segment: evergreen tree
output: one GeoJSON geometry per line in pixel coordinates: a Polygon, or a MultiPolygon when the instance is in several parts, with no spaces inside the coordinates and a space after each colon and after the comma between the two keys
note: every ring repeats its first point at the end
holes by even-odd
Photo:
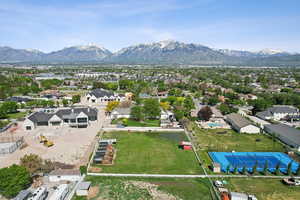
{"type": "Polygon", "coordinates": [[[247,172],[247,169],[245,165],[242,169],[242,173],[244,176],[247,172]]]}
{"type": "Polygon", "coordinates": [[[288,164],[287,169],[287,175],[291,175],[292,171],[292,165],[293,161],[292,161],[288,164]]]}
{"type": "Polygon", "coordinates": [[[231,166],[229,165],[227,165],[226,172],[228,175],[230,172],[230,170],[231,166]]]}
{"type": "Polygon", "coordinates": [[[275,174],[278,175],[280,174],[280,163],[278,163],[275,168],[275,174]]]}
{"type": "Polygon", "coordinates": [[[265,176],[267,174],[268,170],[268,161],[266,161],[264,166],[263,173],[265,176]]]}
{"type": "Polygon", "coordinates": [[[258,162],[256,160],[256,162],[252,169],[252,173],[255,174],[257,173],[258,162]]]}
{"type": "Polygon", "coordinates": [[[295,174],[298,176],[300,176],[300,164],[299,164],[295,174]]]}
{"type": "Polygon", "coordinates": [[[235,174],[237,174],[238,170],[238,168],[239,167],[235,166],[233,172],[235,174]]]}

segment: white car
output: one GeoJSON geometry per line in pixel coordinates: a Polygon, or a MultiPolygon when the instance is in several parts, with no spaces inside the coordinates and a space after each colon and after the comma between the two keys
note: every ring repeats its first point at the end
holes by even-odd
{"type": "Polygon", "coordinates": [[[214,181],[214,185],[217,187],[224,187],[223,183],[221,182],[223,181],[216,180],[218,181],[214,181]]]}
{"type": "Polygon", "coordinates": [[[253,195],[248,195],[248,200],[257,200],[257,198],[253,195]]]}

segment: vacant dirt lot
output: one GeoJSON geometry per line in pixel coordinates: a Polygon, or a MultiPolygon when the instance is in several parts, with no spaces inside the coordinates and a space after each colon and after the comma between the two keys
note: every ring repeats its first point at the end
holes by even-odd
{"type": "Polygon", "coordinates": [[[0,168],[8,166],[15,163],[17,164],[22,156],[32,153],[40,156],[45,159],[49,159],[53,161],[56,161],[68,164],[73,164],[79,166],[82,162],[86,162],[92,149],[94,145],[95,140],[94,139],[100,129],[105,123],[103,109],[100,110],[98,117],[98,121],[93,123],[87,128],[70,128],[65,126],[61,127],[40,127],[34,130],[30,131],[24,131],[22,127],[22,123],[19,124],[19,127],[13,134],[9,132],[1,134],[4,136],[24,136],[25,142],[29,145],[23,149],[19,149],[15,152],[11,154],[0,156],[0,168]],[[48,148],[38,141],[41,134],[45,136],[50,140],[54,142],[54,146],[48,148]]]}

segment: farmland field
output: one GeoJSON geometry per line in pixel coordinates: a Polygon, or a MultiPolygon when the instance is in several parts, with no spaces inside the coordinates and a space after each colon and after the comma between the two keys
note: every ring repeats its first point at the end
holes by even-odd
{"type": "Polygon", "coordinates": [[[199,174],[203,173],[198,164],[192,151],[185,151],[178,148],[179,141],[186,140],[186,137],[184,133],[178,133],[140,132],[111,132],[104,134],[104,138],[117,138],[117,143],[115,146],[117,150],[116,159],[113,166],[99,166],[103,172],[112,173],[138,173],[161,174],[199,174]]]}

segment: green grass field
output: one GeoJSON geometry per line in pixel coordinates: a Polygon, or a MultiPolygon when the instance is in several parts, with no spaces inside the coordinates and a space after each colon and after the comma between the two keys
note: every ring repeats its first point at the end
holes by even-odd
{"type": "Polygon", "coordinates": [[[233,178],[229,179],[224,179],[228,181],[228,185],[226,187],[228,188],[232,191],[250,193],[248,194],[253,194],[260,200],[296,200],[300,199],[300,192],[299,187],[288,186],[284,185],[281,181],[281,179],[264,179],[245,178],[241,179],[237,178],[233,178]]]}
{"type": "Polygon", "coordinates": [[[285,150],[284,146],[266,135],[262,134],[244,134],[238,133],[232,130],[220,129],[200,129],[196,124],[192,123],[188,128],[193,131],[197,139],[198,147],[198,152],[202,160],[204,160],[206,168],[209,164],[210,166],[212,162],[207,152],[215,151],[219,151],[229,152],[233,151],[240,152],[267,152],[265,151],[272,152],[270,151],[277,152],[284,152],[285,150]],[[217,134],[217,132],[226,132],[226,134],[217,134]]]}
{"type": "Polygon", "coordinates": [[[12,113],[7,115],[9,119],[17,119],[26,117],[27,113],[28,112],[19,112],[15,113],[12,113]]]}
{"type": "MultiPolygon", "coordinates": [[[[127,124],[127,126],[138,127],[159,127],[160,125],[160,121],[158,120],[146,120],[142,122],[137,121],[130,119],[128,119],[127,124]]],[[[116,124],[121,123],[122,125],[122,119],[116,119],[118,120],[114,120],[113,119],[112,124],[116,124]]]]}
{"type": "Polygon", "coordinates": [[[149,132],[145,133],[141,132],[112,132],[103,134],[105,138],[117,138],[117,143],[115,146],[117,150],[116,159],[113,166],[98,166],[102,168],[102,172],[119,173],[138,173],[161,174],[201,174],[202,170],[198,164],[192,151],[185,151],[178,148],[179,141],[186,140],[186,137],[184,133],[165,133],[149,132]]]}
{"type": "MultiPolygon", "coordinates": [[[[99,191],[96,197],[91,199],[126,199],[130,200],[141,199],[154,199],[151,195],[146,189],[142,189],[138,187],[134,186],[130,186],[125,187],[124,183],[132,181],[142,182],[146,183],[150,183],[156,185],[158,190],[163,192],[174,196],[179,199],[186,200],[192,200],[197,199],[206,200],[210,200],[212,199],[210,191],[210,187],[209,183],[207,179],[186,179],[164,178],[131,178],[109,177],[93,177],[89,176],[85,179],[92,182],[92,187],[99,187],[99,191]]],[[[85,197],[78,197],[74,196],[73,200],[85,200],[85,197]]]]}

